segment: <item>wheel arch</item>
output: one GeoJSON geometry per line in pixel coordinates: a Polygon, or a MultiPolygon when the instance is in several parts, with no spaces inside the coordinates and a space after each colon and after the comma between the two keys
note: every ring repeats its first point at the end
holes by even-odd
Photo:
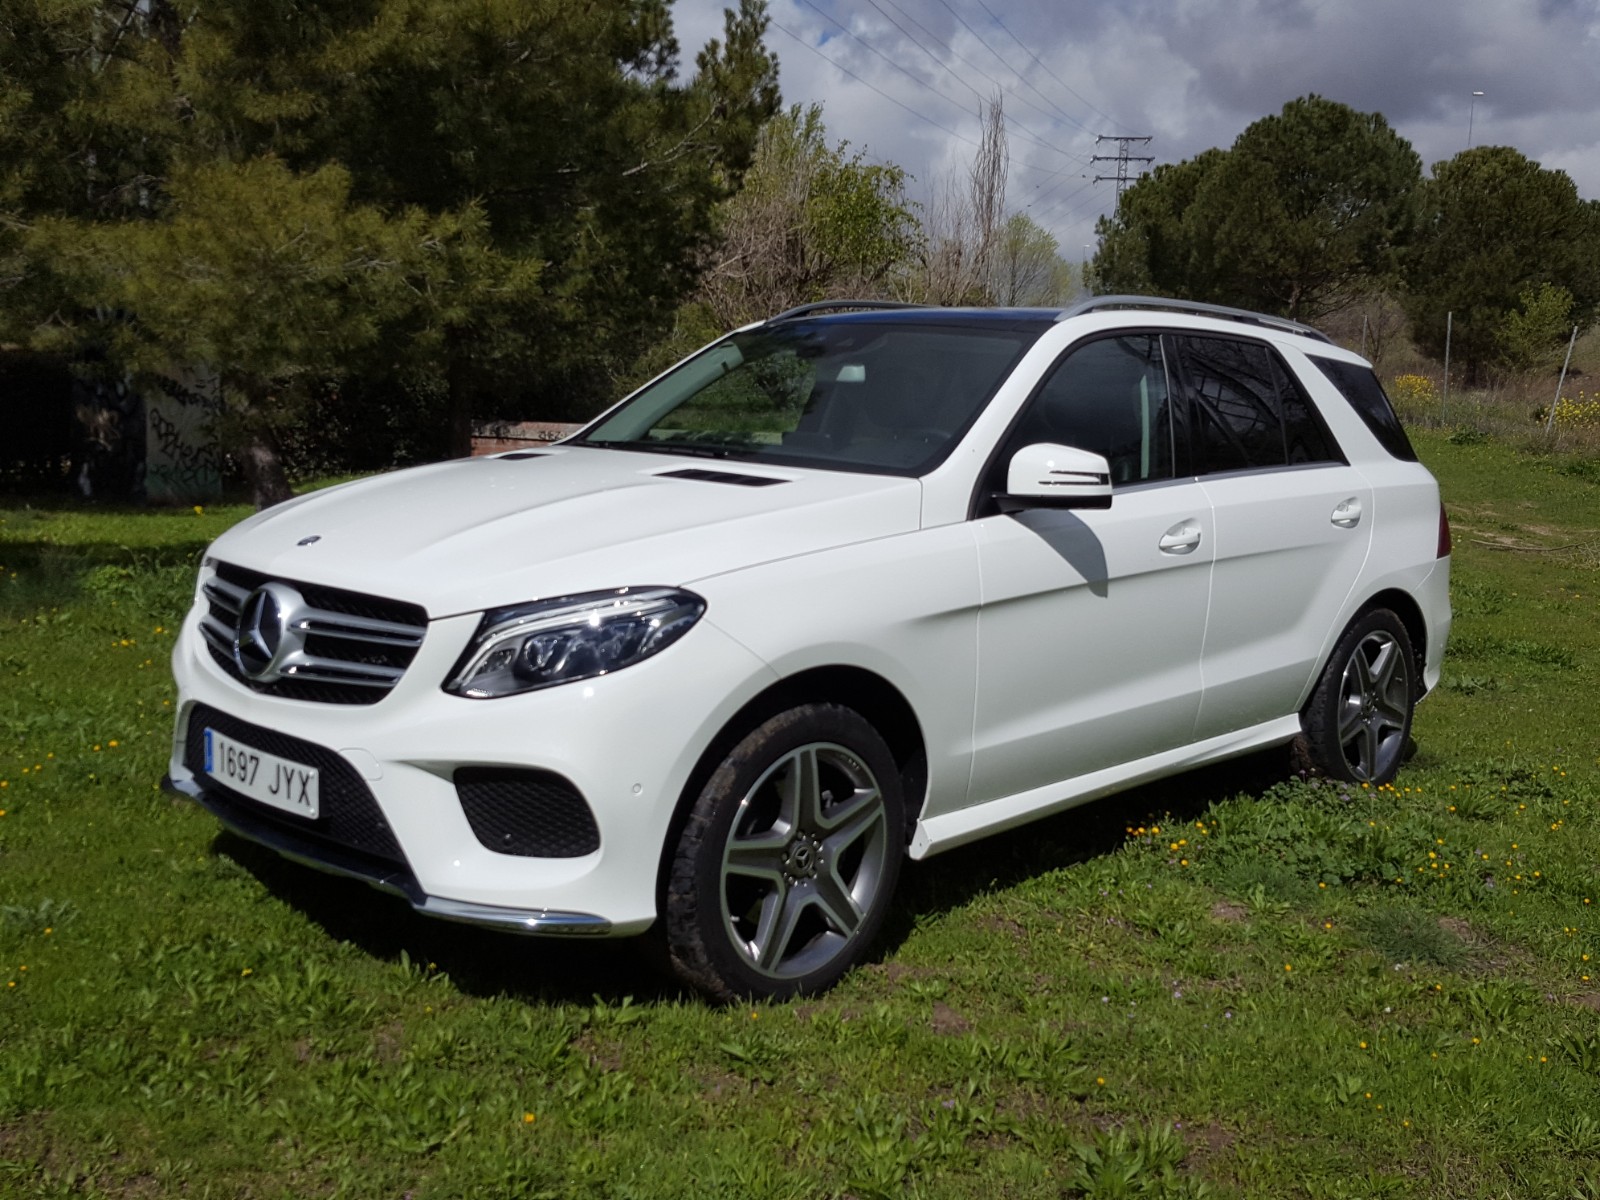
{"type": "Polygon", "coordinates": [[[921,723],[905,695],[883,676],[860,667],[843,664],[810,668],[775,682],[744,704],[712,738],[692,769],[678,798],[663,844],[657,872],[657,912],[661,912],[675,848],[693,803],[717,767],[740,740],[771,717],[806,703],[834,703],[851,709],[868,721],[885,740],[897,765],[906,808],[907,838],[914,828],[927,794],[927,752],[921,723]]]}
{"type": "Polygon", "coordinates": [[[1400,589],[1387,589],[1372,596],[1354,613],[1344,628],[1348,628],[1372,610],[1386,609],[1394,613],[1405,628],[1412,647],[1415,664],[1416,693],[1419,700],[1423,692],[1428,636],[1428,626],[1420,605],[1412,595],[1400,589]]]}

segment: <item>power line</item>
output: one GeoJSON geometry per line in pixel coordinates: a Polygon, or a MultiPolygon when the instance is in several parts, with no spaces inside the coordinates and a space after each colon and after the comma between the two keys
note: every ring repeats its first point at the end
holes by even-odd
{"type": "MultiPolygon", "coordinates": [[[[1038,107],[1021,95],[1012,87],[1000,81],[954,49],[954,47],[940,38],[894,0],[883,0],[924,33],[927,37],[957,61],[963,64],[993,85],[1053,123],[1059,120],[1072,120],[1059,106],[1049,102],[1056,111],[1052,114],[1038,107]]],[[[889,18],[911,40],[943,66],[943,62],[929,52],[898,23],[889,18]]],[[[878,11],[883,12],[876,0],[868,0],[878,11]]]]}
{"type": "Polygon", "coordinates": [[[1089,128],[1068,114],[1035,87],[1030,81],[1010,67],[1006,59],[987,42],[946,0],[939,0],[940,4],[986,49],[1027,88],[1032,91],[1042,100],[1056,109],[1068,123],[1075,126],[1085,133],[1092,132],[1089,128]]]}
{"type": "MultiPolygon", "coordinates": [[[[858,42],[870,52],[916,83],[933,91],[955,105],[959,103],[926,81],[912,74],[908,69],[857,34],[845,24],[829,14],[811,0],[800,0],[808,7],[838,28],[847,36],[858,42]]],[[[919,49],[923,49],[936,64],[948,72],[981,102],[986,98],[957,74],[953,72],[912,38],[904,29],[896,25],[919,49]]],[[[893,19],[886,14],[882,14],[893,23],[893,19]]],[[[874,2],[873,7],[878,8],[874,2]]]]}
{"type": "Polygon", "coordinates": [[[770,23],[793,40],[884,99],[957,140],[978,149],[982,148],[979,143],[952,130],[878,88],[824,53],[775,19],[770,23]]]}
{"type": "Polygon", "coordinates": [[[976,0],[984,10],[1030,58],[1037,65],[1053,80],[1070,94],[1087,106],[1092,112],[1114,125],[1120,124],[1060,78],[1052,69],[1037,56],[1029,46],[1014,34],[999,16],[982,0],[976,0]]]}
{"type": "MultiPolygon", "coordinates": [[[[915,74],[809,0],[800,1],[838,28],[846,35],[917,85],[960,107],[960,102],[915,74]]],[[[867,0],[938,66],[952,76],[982,102],[986,99],[957,73],[924,46],[872,0],[867,0]]],[[[1013,122],[1021,139],[1048,151],[1080,161],[1087,161],[1086,156],[1075,156],[1039,138],[1019,122],[1013,122]]],[[[991,78],[996,87],[1004,87],[991,78]]]]}
{"type": "MultiPolygon", "coordinates": [[[[1056,214],[1069,201],[1093,185],[1093,180],[1086,180],[1077,187],[1051,204],[1040,208],[1038,216],[1046,216],[1056,214]]],[[[1048,192],[1045,197],[1041,197],[1036,203],[1041,204],[1044,199],[1048,198],[1048,192]]]]}

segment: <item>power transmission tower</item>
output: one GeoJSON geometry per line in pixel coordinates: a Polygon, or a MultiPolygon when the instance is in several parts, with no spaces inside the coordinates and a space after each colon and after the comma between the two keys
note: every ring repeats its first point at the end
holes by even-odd
{"type": "Polygon", "coordinates": [[[1116,175],[1096,175],[1093,182],[1115,181],[1118,200],[1130,180],[1129,163],[1150,163],[1154,161],[1153,156],[1133,156],[1129,152],[1132,143],[1147,144],[1152,140],[1152,136],[1122,136],[1100,135],[1096,137],[1096,145],[1108,141],[1118,143],[1118,153],[1114,155],[1093,155],[1092,162],[1116,162],[1116,175]]]}

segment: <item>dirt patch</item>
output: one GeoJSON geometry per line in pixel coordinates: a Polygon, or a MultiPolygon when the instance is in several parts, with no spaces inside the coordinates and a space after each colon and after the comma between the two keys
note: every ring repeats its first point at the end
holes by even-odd
{"type": "Polygon", "coordinates": [[[1243,905],[1231,901],[1221,900],[1212,905],[1209,911],[1211,917],[1217,920],[1236,923],[1248,921],[1249,910],[1243,905]]]}
{"type": "Polygon", "coordinates": [[[941,1001],[935,1001],[930,1020],[930,1026],[937,1035],[958,1035],[971,1030],[971,1023],[954,1010],[941,1001]]]}
{"type": "Polygon", "coordinates": [[[864,970],[883,975],[890,983],[897,984],[906,979],[920,979],[939,974],[936,968],[925,966],[918,966],[895,962],[885,963],[869,964],[864,970]]]}
{"type": "Polygon", "coordinates": [[[621,1071],[624,1067],[624,1058],[619,1049],[615,1044],[596,1035],[595,1031],[587,1030],[571,1042],[572,1049],[586,1058],[590,1063],[607,1071],[621,1071]]]}
{"type": "Polygon", "coordinates": [[[697,1072],[696,1077],[700,1082],[703,1094],[710,1099],[719,1099],[727,1095],[748,1096],[753,1088],[753,1084],[747,1079],[728,1071],[714,1068],[697,1072]]]}
{"type": "Polygon", "coordinates": [[[42,1113],[36,1117],[35,1128],[29,1129],[23,1121],[0,1123],[0,1159],[20,1159],[23,1151],[37,1145],[37,1124],[42,1122],[42,1113]]]}
{"type": "Polygon", "coordinates": [[[1026,929],[1022,924],[1013,919],[994,915],[987,915],[977,920],[978,927],[985,930],[1005,933],[1019,940],[1023,939],[1026,934],[1026,929]]]}
{"type": "Polygon", "coordinates": [[[402,1058],[405,1029],[403,1023],[396,1021],[379,1028],[374,1035],[373,1044],[374,1052],[379,1061],[387,1063],[397,1062],[402,1058]]]}
{"type": "Polygon", "coordinates": [[[1600,993],[1580,993],[1572,998],[1576,1005],[1600,1012],[1600,993]]]}
{"type": "Polygon", "coordinates": [[[1213,1121],[1182,1126],[1181,1131],[1190,1152],[1198,1162],[1205,1162],[1231,1150],[1237,1140],[1235,1133],[1213,1121]]]}

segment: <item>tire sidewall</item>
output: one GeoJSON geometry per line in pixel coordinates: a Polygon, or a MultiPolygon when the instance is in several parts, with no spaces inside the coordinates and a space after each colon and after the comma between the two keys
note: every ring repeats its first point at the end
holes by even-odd
{"type": "Polygon", "coordinates": [[[823,991],[861,961],[881,931],[899,874],[905,839],[905,811],[896,764],[884,740],[865,719],[851,709],[830,704],[807,704],[774,716],[746,735],[718,766],[694,803],[674,856],[665,923],[674,966],[693,986],[720,999],[753,998],[780,999],[823,991]],[[756,971],[730,942],[722,912],[721,856],[744,796],[775,763],[801,746],[832,742],[859,758],[873,774],[883,799],[887,829],[886,858],[878,890],[850,944],[829,964],[803,975],[780,980],[756,971]]]}
{"type": "Polygon", "coordinates": [[[1346,761],[1337,733],[1344,675],[1362,642],[1372,633],[1383,632],[1394,638],[1405,659],[1409,684],[1405,720],[1398,739],[1402,748],[1395,761],[1393,770],[1369,781],[1377,787],[1393,779],[1405,757],[1404,746],[1409,738],[1415,711],[1418,666],[1410,636],[1403,622],[1391,610],[1379,608],[1364,613],[1348,626],[1329,658],[1301,720],[1312,761],[1325,775],[1352,782],[1357,781],[1346,761]]]}

